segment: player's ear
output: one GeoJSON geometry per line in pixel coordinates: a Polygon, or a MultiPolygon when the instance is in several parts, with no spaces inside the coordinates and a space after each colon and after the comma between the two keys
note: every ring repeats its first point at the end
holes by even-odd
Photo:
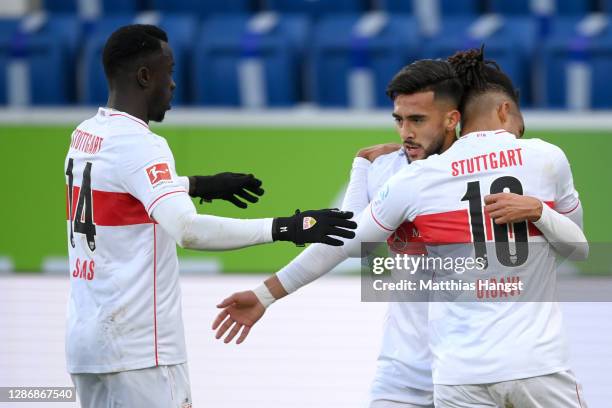
{"type": "Polygon", "coordinates": [[[446,113],[446,129],[448,130],[452,130],[456,128],[459,123],[461,119],[461,115],[459,111],[457,110],[453,110],[446,113]]]}
{"type": "Polygon", "coordinates": [[[498,105],[497,110],[497,114],[499,121],[503,124],[507,123],[508,119],[512,112],[512,107],[509,101],[503,101],[498,105]]]}
{"type": "Polygon", "coordinates": [[[145,88],[149,87],[151,80],[151,74],[152,74],[148,67],[144,66],[142,66],[137,69],[137,78],[138,84],[143,88],[145,88]]]}

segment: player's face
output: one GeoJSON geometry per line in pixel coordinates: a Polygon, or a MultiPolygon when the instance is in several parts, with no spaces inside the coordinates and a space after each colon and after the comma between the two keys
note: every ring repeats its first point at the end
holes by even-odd
{"type": "Polygon", "coordinates": [[[150,97],[149,106],[149,119],[154,121],[161,122],[164,118],[165,112],[171,108],[170,102],[171,102],[176,85],[172,77],[174,68],[174,60],[172,51],[167,42],[162,42],[162,51],[160,55],[156,56],[152,64],[153,70],[153,85],[150,97]]]}
{"type": "Polygon", "coordinates": [[[401,138],[406,153],[411,161],[425,159],[430,155],[439,152],[444,144],[446,132],[445,122],[446,118],[446,113],[439,103],[434,100],[434,93],[430,91],[411,94],[400,94],[395,98],[393,116],[396,123],[396,128],[401,138]]]}

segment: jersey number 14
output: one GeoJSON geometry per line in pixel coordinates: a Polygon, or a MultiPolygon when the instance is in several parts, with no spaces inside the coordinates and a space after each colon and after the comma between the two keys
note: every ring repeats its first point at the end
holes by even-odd
{"type": "Polygon", "coordinates": [[[74,233],[80,233],[85,235],[87,240],[88,246],[91,251],[95,251],[95,242],[96,228],[93,222],[93,214],[91,182],[91,174],[92,162],[87,162],[83,173],[81,186],[78,197],[75,214],[73,214],[73,159],[69,158],[66,174],[68,177],[68,198],[69,220],[71,221],[70,236],[70,245],[75,248],[74,233]]]}

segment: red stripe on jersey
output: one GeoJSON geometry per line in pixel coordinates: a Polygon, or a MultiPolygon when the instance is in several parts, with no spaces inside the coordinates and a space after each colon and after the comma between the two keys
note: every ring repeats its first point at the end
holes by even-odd
{"type": "Polygon", "coordinates": [[[427,249],[416,227],[412,222],[403,222],[397,229],[387,240],[387,244],[394,253],[413,255],[427,254],[427,249]]]}
{"type": "Polygon", "coordinates": [[[492,227],[492,220],[488,212],[489,211],[484,210],[484,218],[486,234],[486,239],[487,241],[491,241],[493,240],[492,227]]]}
{"type": "Polygon", "coordinates": [[[116,114],[111,114],[108,116],[120,116],[125,117],[129,119],[138,123],[148,129],[149,129],[149,126],[143,121],[137,119],[130,116],[124,115],[126,114],[114,113],[116,114]]]}
{"type": "Polygon", "coordinates": [[[424,242],[431,243],[463,243],[472,242],[468,210],[460,210],[422,215],[417,216],[413,221],[421,235],[424,242]]]}
{"type": "MultiPolygon", "coordinates": [[[[149,216],[141,202],[128,193],[111,192],[96,190],[92,190],[93,210],[93,214],[94,224],[102,226],[120,226],[142,224],[153,223],[154,221],[149,216]]],[[[74,220],[80,190],[79,186],[73,186],[72,220],[74,220]]],[[[68,203],[66,209],[66,219],[69,219],[68,203]]]]}

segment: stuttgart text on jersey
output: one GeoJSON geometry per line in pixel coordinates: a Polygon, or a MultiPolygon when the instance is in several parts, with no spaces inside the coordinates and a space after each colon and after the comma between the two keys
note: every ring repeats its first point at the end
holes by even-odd
{"type": "Polygon", "coordinates": [[[77,128],[73,133],[71,139],[70,147],[88,154],[93,154],[97,153],[101,149],[103,138],[81,130],[77,128]]]}

